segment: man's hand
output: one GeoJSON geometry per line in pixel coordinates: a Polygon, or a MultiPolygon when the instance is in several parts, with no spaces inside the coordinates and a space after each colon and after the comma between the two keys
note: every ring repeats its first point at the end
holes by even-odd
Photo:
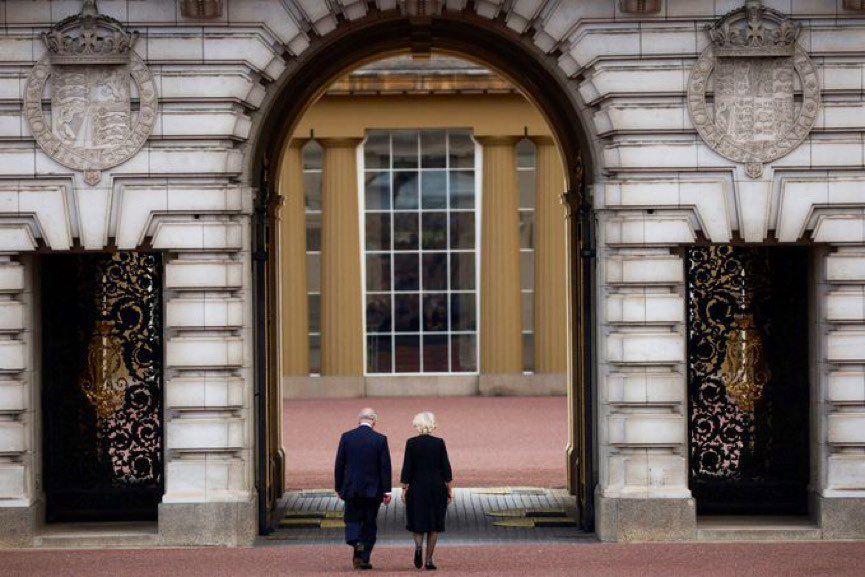
{"type": "Polygon", "coordinates": [[[391,493],[385,493],[383,497],[382,501],[384,505],[389,505],[392,500],[392,496],[391,493]]]}
{"type": "Polygon", "coordinates": [[[338,492],[337,494],[339,499],[345,501],[345,499],[342,493],[338,492]]]}

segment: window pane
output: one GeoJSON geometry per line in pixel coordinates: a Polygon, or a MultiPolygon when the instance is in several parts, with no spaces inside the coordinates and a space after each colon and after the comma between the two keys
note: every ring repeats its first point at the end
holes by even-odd
{"type": "Polygon", "coordinates": [[[451,255],[451,281],[450,286],[451,290],[471,290],[475,288],[475,257],[474,253],[455,253],[451,255]]]}
{"type": "Polygon", "coordinates": [[[315,169],[320,170],[323,168],[323,150],[320,144],[315,141],[310,141],[303,146],[301,151],[302,165],[303,170],[315,169]]]}
{"type": "Polygon", "coordinates": [[[534,143],[529,138],[524,138],[516,144],[517,164],[517,168],[535,168],[536,160],[535,161],[536,151],[534,143]]]}
{"type": "Polygon", "coordinates": [[[451,310],[451,331],[472,331],[476,330],[476,297],[475,293],[460,293],[458,294],[451,294],[450,298],[451,310]]]}
{"type": "Polygon", "coordinates": [[[395,339],[396,367],[396,372],[420,372],[420,347],[418,335],[397,335],[395,339]]]}
{"type": "Polygon", "coordinates": [[[445,294],[424,294],[423,299],[423,330],[426,332],[440,332],[447,331],[447,303],[445,294]]]}
{"type": "Polygon", "coordinates": [[[320,335],[309,335],[309,349],[310,373],[317,374],[321,374],[321,339],[320,335]]]}
{"type": "Polygon", "coordinates": [[[469,134],[457,132],[449,134],[449,160],[450,168],[474,168],[474,144],[469,134]]]}
{"type": "Polygon", "coordinates": [[[309,317],[308,332],[313,333],[321,333],[321,294],[308,294],[308,313],[309,317]]]}
{"type": "Polygon", "coordinates": [[[520,253],[520,264],[521,286],[521,290],[533,290],[534,286],[534,253],[531,252],[524,251],[520,253]]]}
{"type": "Polygon", "coordinates": [[[450,249],[473,249],[475,246],[475,216],[473,212],[458,212],[450,214],[450,249]]]}
{"type": "Polygon", "coordinates": [[[523,343],[523,371],[533,372],[535,369],[535,365],[534,361],[535,357],[534,350],[534,334],[528,333],[522,335],[523,343]]]}
{"type": "Polygon", "coordinates": [[[394,203],[393,205],[395,209],[414,209],[418,208],[418,173],[414,172],[394,172],[394,203]]]}
{"type": "Polygon", "coordinates": [[[425,171],[421,173],[422,197],[422,207],[426,209],[437,209],[446,208],[447,204],[447,187],[447,171],[425,171]]]}
{"type": "Polygon", "coordinates": [[[422,247],[424,250],[437,249],[446,249],[446,239],[447,229],[445,212],[426,212],[422,214],[422,247]]]}
{"type": "Polygon", "coordinates": [[[321,253],[313,253],[311,254],[307,254],[307,292],[320,292],[321,282],[321,253]]]}
{"type": "Polygon", "coordinates": [[[521,292],[522,306],[522,331],[532,331],[534,327],[534,292],[521,292]]]}
{"type": "Polygon", "coordinates": [[[418,254],[394,254],[394,289],[399,291],[414,290],[419,290],[419,261],[418,254]]]}
{"type": "Polygon", "coordinates": [[[366,256],[366,288],[370,291],[378,291],[389,290],[391,285],[390,280],[391,273],[390,266],[390,255],[371,254],[366,256]]]}
{"type": "Polygon", "coordinates": [[[456,372],[472,372],[477,370],[476,335],[455,335],[451,337],[451,371],[456,372]]]}
{"type": "Polygon", "coordinates": [[[474,171],[457,171],[450,173],[450,204],[451,208],[474,208],[474,171]]]}
{"type": "Polygon", "coordinates": [[[534,211],[520,211],[519,215],[520,221],[520,248],[525,249],[533,249],[534,229],[534,211]]]}
{"type": "Polygon", "coordinates": [[[390,154],[389,133],[385,132],[371,132],[368,136],[364,146],[364,164],[366,169],[385,169],[389,168],[389,156],[390,154]]]}
{"type": "Polygon", "coordinates": [[[391,249],[390,242],[390,213],[367,213],[365,219],[365,246],[367,250],[382,251],[391,249]]]}
{"type": "Polygon", "coordinates": [[[366,315],[366,330],[369,332],[391,332],[391,298],[389,294],[374,294],[367,296],[366,315]]]}
{"type": "Polygon", "coordinates": [[[322,176],[322,172],[303,172],[303,182],[305,197],[305,206],[307,210],[321,210],[322,206],[321,196],[322,176]]]}
{"type": "Polygon", "coordinates": [[[426,335],[422,338],[424,343],[423,350],[423,372],[448,372],[448,339],[447,335],[426,335]]]}
{"type": "Polygon", "coordinates": [[[422,288],[427,291],[432,290],[447,290],[447,258],[446,253],[424,253],[422,258],[423,270],[423,283],[422,288]]]}
{"type": "Polygon", "coordinates": [[[536,204],[536,191],[537,187],[536,174],[534,170],[525,171],[525,169],[517,172],[518,178],[518,183],[520,194],[520,208],[534,208],[536,204]]]}
{"type": "Polygon", "coordinates": [[[407,131],[392,132],[393,160],[393,168],[418,168],[418,133],[407,131]]]}
{"type": "Polygon", "coordinates": [[[367,336],[367,371],[373,373],[392,373],[391,336],[367,336]]]}
{"type": "Polygon", "coordinates": [[[414,332],[419,331],[419,320],[420,316],[419,305],[419,294],[397,294],[394,298],[394,330],[398,332],[414,332]]]}
{"type": "Polygon", "coordinates": [[[306,216],[306,251],[321,251],[321,237],[322,215],[321,213],[308,213],[306,216]]]}
{"type": "Polygon", "coordinates": [[[445,131],[423,131],[421,134],[421,144],[422,166],[425,168],[444,168],[446,164],[446,157],[445,131]]]}
{"type": "Polygon", "coordinates": [[[394,213],[394,250],[418,250],[418,213],[394,213]]]}
{"type": "Polygon", "coordinates": [[[364,205],[367,210],[379,210],[390,209],[390,173],[386,172],[367,172],[364,176],[365,187],[364,191],[365,201],[364,205]]]}

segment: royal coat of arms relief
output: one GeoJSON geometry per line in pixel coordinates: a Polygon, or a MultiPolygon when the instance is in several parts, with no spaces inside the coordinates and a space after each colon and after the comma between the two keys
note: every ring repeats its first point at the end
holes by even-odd
{"type": "Polygon", "coordinates": [[[156,118],[157,98],[154,80],[145,63],[131,49],[138,35],[126,31],[120,22],[98,13],[95,0],[86,0],[80,13],[58,23],[42,36],[48,52],[34,67],[28,78],[25,94],[24,113],[37,143],[49,156],[64,166],[83,172],[85,182],[94,186],[101,178],[101,171],[125,162],[141,148],[152,131],[156,118]],[[138,110],[133,110],[133,100],[137,96],[138,110]],[[50,100],[50,110],[45,110],[44,102],[50,100]]]}
{"type": "Polygon", "coordinates": [[[758,0],[748,0],[741,9],[731,12],[709,28],[710,43],[693,68],[688,84],[687,102],[694,126],[707,145],[726,158],[745,164],[746,174],[752,178],[760,178],[764,165],[788,154],[806,138],[815,122],[820,104],[820,91],[815,67],[802,47],[796,43],[801,26],[778,12],[764,7],[758,0]],[[801,102],[797,102],[796,95],[801,90],[801,102]],[[714,99],[710,105],[710,92],[714,99]]]}

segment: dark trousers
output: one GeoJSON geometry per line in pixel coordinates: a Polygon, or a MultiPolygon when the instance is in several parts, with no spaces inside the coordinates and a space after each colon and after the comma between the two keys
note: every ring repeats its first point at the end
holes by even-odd
{"type": "Polygon", "coordinates": [[[352,546],[363,544],[363,560],[369,563],[371,552],[376,542],[377,530],[376,518],[381,504],[381,498],[353,497],[345,501],[344,515],[345,527],[345,537],[346,543],[352,546]]]}

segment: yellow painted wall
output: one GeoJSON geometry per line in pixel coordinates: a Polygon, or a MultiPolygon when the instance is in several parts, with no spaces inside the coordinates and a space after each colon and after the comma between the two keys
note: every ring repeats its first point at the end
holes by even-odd
{"type": "MultiPolygon", "coordinates": [[[[562,275],[561,279],[536,280],[535,324],[536,346],[551,347],[556,351],[535,351],[538,372],[565,375],[566,324],[564,212],[558,204],[559,184],[563,187],[561,160],[542,115],[519,94],[452,94],[438,95],[325,96],[308,110],[295,131],[297,139],[324,139],[325,149],[331,148],[325,163],[325,188],[337,186],[356,196],[356,165],[350,152],[332,143],[353,138],[357,143],[371,129],[469,128],[480,141],[515,144],[520,137],[529,135],[539,144],[539,165],[535,244],[537,273],[562,275]]],[[[513,338],[499,340],[508,351],[485,350],[483,342],[494,347],[494,321],[482,318],[490,304],[502,300],[489,292],[506,286],[513,295],[509,307],[519,306],[518,221],[513,187],[517,184],[513,155],[490,150],[490,157],[484,160],[484,235],[490,234],[491,216],[512,226],[514,232],[505,235],[515,253],[511,259],[501,255],[516,271],[497,266],[482,255],[482,272],[488,276],[494,270],[503,278],[482,278],[481,331],[481,369],[521,376],[519,328],[519,312],[513,311],[513,338]],[[496,183],[508,183],[506,194],[513,201],[497,205],[515,214],[509,215],[489,208],[496,202],[496,183]],[[513,177],[489,172],[503,168],[514,171],[513,177]]],[[[360,269],[360,238],[347,239],[345,234],[360,235],[357,226],[347,226],[359,222],[355,197],[345,207],[351,206],[356,216],[342,215],[339,242],[326,238],[328,226],[323,230],[322,247],[338,245],[355,253],[356,257],[340,254],[332,264],[341,271],[337,279],[323,279],[323,291],[334,284],[355,289],[343,292],[358,301],[355,308],[333,301],[334,308],[326,306],[329,298],[323,294],[323,306],[331,311],[330,315],[323,313],[323,332],[337,310],[342,309],[351,322],[343,323],[359,332],[363,329],[356,316],[363,314],[360,269]],[[348,266],[347,258],[358,266],[348,266]]],[[[334,378],[333,389],[344,387],[336,381],[354,375],[362,378],[364,361],[358,357],[362,334],[347,340],[343,346],[323,334],[322,341],[330,344],[323,353],[324,367],[319,386],[297,385],[299,391],[326,388],[328,377],[334,378]],[[346,356],[342,361],[333,356],[346,356]],[[328,365],[335,370],[328,374],[328,365]]],[[[282,296],[282,304],[306,302],[305,271],[289,270],[306,264],[297,248],[282,247],[296,256],[282,259],[283,264],[293,264],[283,270],[283,290],[302,293],[282,296]]],[[[282,219],[284,224],[302,222],[302,206],[297,203],[297,189],[280,193],[290,197],[283,207],[295,213],[282,219]]],[[[285,355],[287,377],[302,377],[306,364],[298,358],[297,348],[285,355]]],[[[282,171],[280,186],[297,188],[300,178],[282,171]]],[[[304,235],[284,231],[283,240],[296,244],[304,235]]],[[[284,323],[307,322],[285,310],[284,323]]],[[[299,164],[296,152],[284,156],[295,168],[299,164]]],[[[285,326],[285,335],[299,336],[296,327],[285,326]]],[[[328,257],[323,256],[324,269],[328,257]]]]}

